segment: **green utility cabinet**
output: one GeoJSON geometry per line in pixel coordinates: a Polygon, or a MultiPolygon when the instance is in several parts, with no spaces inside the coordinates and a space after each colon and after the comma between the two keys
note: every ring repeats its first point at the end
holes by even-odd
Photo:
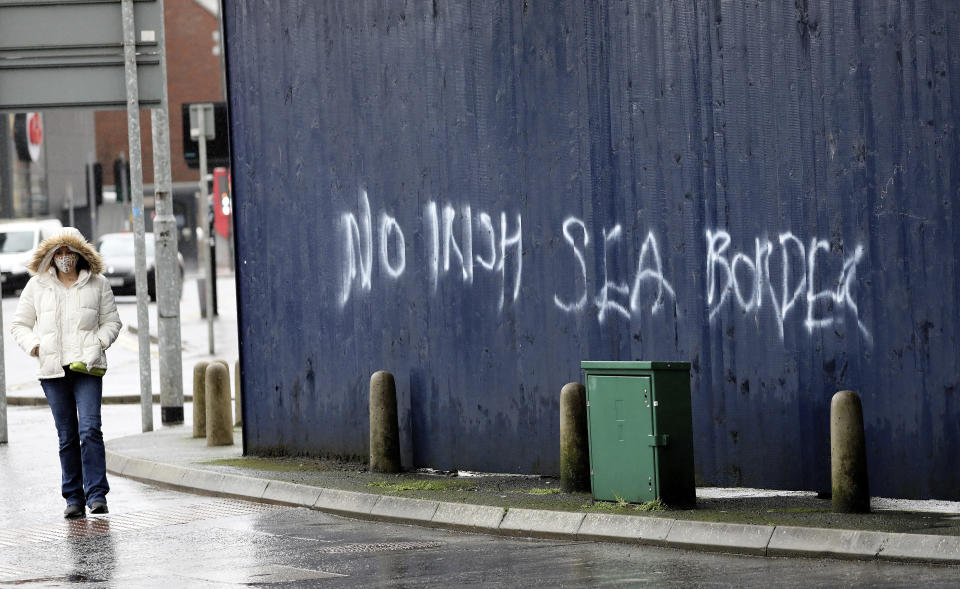
{"type": "Polygon", "coordinates": [[[623,499],[633,504],[659,499],[671,507],[694,507],[695,491],[689,363],[685,362],[601,361],[582,361],[581,365],[586,383],[587,415],[591,482],[594,499],[612,501],[623,499]]]}

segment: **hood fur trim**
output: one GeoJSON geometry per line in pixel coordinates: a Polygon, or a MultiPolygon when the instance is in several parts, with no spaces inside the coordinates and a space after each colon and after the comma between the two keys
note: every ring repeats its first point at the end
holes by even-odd
{"type": "Polygon", "coordinates": [[[45,272],[50,266],[54,253],[59,247],[64,246],[77,253],[85,259],[89,265],[91,274],[102,274],[104,267],[103,260],[92,244],[85,240],[80,231],[72,227],[65,227],[62,232],[46,239],[39,244],[33,253],[31,260],[27,265],[27,269],[34,274],[45,272]]]}

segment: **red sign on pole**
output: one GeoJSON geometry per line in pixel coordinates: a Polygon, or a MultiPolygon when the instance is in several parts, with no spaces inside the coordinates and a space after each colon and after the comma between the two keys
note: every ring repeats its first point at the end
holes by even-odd
{"type": "Polygon", "coordinates": [[[21,161],[35,162],[39,160],[43,136],[42,119],[40,113],[34,112],[16,114],[14,121],[14,141],[18,156],[21,161]]]}
{"type": "Polygon", "coordinates": [[[213,172],[214,185],[213,192],[214,222],[214,230],[223,237],[228,238],[230,233],[232,210],[231,178],[227,169],[222,167],[216,167],[213,172]]]}

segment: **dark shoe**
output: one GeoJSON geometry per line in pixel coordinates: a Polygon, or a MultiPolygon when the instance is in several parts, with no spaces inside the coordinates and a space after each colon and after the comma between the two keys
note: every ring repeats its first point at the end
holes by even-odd
{"type": "Polygon", "coordinates": [[[105,514],[109,513],[108,508],[106,502],[100,501],[94,501],[89,505],[90,513],[93,514],[105,514]]]}
{"type": "Polygon", "coordinates": [[[64,517],[67,519],[76,519],[85,517],[85,507],[81,504],[68,504],[64,512],[64,517]]]}

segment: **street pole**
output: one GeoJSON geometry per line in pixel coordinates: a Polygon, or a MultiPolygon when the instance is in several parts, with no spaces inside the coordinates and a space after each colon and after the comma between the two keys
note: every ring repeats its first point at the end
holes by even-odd
{"type": "MultiPolygon", "coordinates": [[[[165,48],[165,31],[161,25],[159,39],[162,87],[161,92],[161,106],[151,110],[154,164],[155,210],[154,225],[159,350],[161,422],[165,425],[181,424],[184,420],[184,406],[180,319],[180,296],[182,292],[182,280],[178,263],[177,224],[173,212],[168,103],[165,48]]],[[[162,14],[163,1],[159,0],[162,14]]]]}
{"type": "Polygon", "coordinates": [[[10,117],[5,113],[0,113],[0,217],[10,218],[14,217],[12,191],[13,180],[12,175],[12,161],[10,155],[10,117]]]}
{"type": "Polygon", "coordinates": [[[5,364],[3,339],[2,335],[3,329],[2,310],[0,310],[0,444],[4,444],[8,443],[7,408],[5,377],[5,364]]]}
{"type": "MultiPolygon", "coordinates": [[[[9,143],[10,134],[9,125],[10,118],[4,113],[0,113],[0,215],[7,217],[13,217],[12,194],[12,174],[9,143]]],[[[5,365],[3,351],[4,344],[3,339],[2,310],[0,310],[0,444],[8,443],[7,408],[5,377],[5,365]]]]}
{"type": "Polygon", "coordinates": [[[97,233],[97,213],[96,196],[95,192],[96,188],[96,183],[94,169],[94,165],[95,161],[93,152],[88,152],[87,165],[87,177],[88,209],[90,217],[91,226],[89,240],[95,244],[97,233]]]}
{"type": "Polygon", "coordinates": [[[68,204],[69,213],[68,214],[68,222],[70,227],[75,227],[74,208],[74,198],[72,182],[68,181],[66,184],[66,196],[68,204]]]}
{"type": "Polygon", "coordinates": [[[135,280],[137,300],[137,312],[140,370],[141,414],[142,432],[153,431],[149,325],[149,317],[147,303],[148,298],[145,253],[145,231],[141,141],[139,118],[139,91],[137,73],[135,31],[133,0],[121,0],[122,13],[123,41],[127,106],[128,140],[130,153],[132,210],[134,228],[135,280]]]}
{"type": "MultiPolygon", "coordinates": [[[[203,242],[213,238],[207,235],[209,227],[208,221],[209,211],[207,179],[207,134],[206,109],[204,104],[192,107],[196,110],[197,132],[197,139],[199,151],[200,187],[197,224],[198,228],[198,264],[203,268],[206,275],[205,282],[205,308],[208,325],[208,346],[210,355],[215,355],[213,317],[213,281],[215,277],[213,270],[213,262],[208,245],[203,242]]],[[[209,114],[212,116],[212,107],[209,114]]]]}
{"type": "MultiPolygon", "coordinates": [[[[118,196],[123,193],[125,197],[122,206],[124,213],[124,231],[130,231],[130,222],[131,212],[128,210],[131,204],[132,196],[127,191],[127,186],[130,184],[127,177],[128,173],[127,171],[128,167],[124,159],[124,155],[121,151],[120,156],[121,163],[119,179],[115,178],[115,185],[119,187],[116,191],[118,196]]],[[[155,182],[156,185],[156,177],[155,182]]]]}

